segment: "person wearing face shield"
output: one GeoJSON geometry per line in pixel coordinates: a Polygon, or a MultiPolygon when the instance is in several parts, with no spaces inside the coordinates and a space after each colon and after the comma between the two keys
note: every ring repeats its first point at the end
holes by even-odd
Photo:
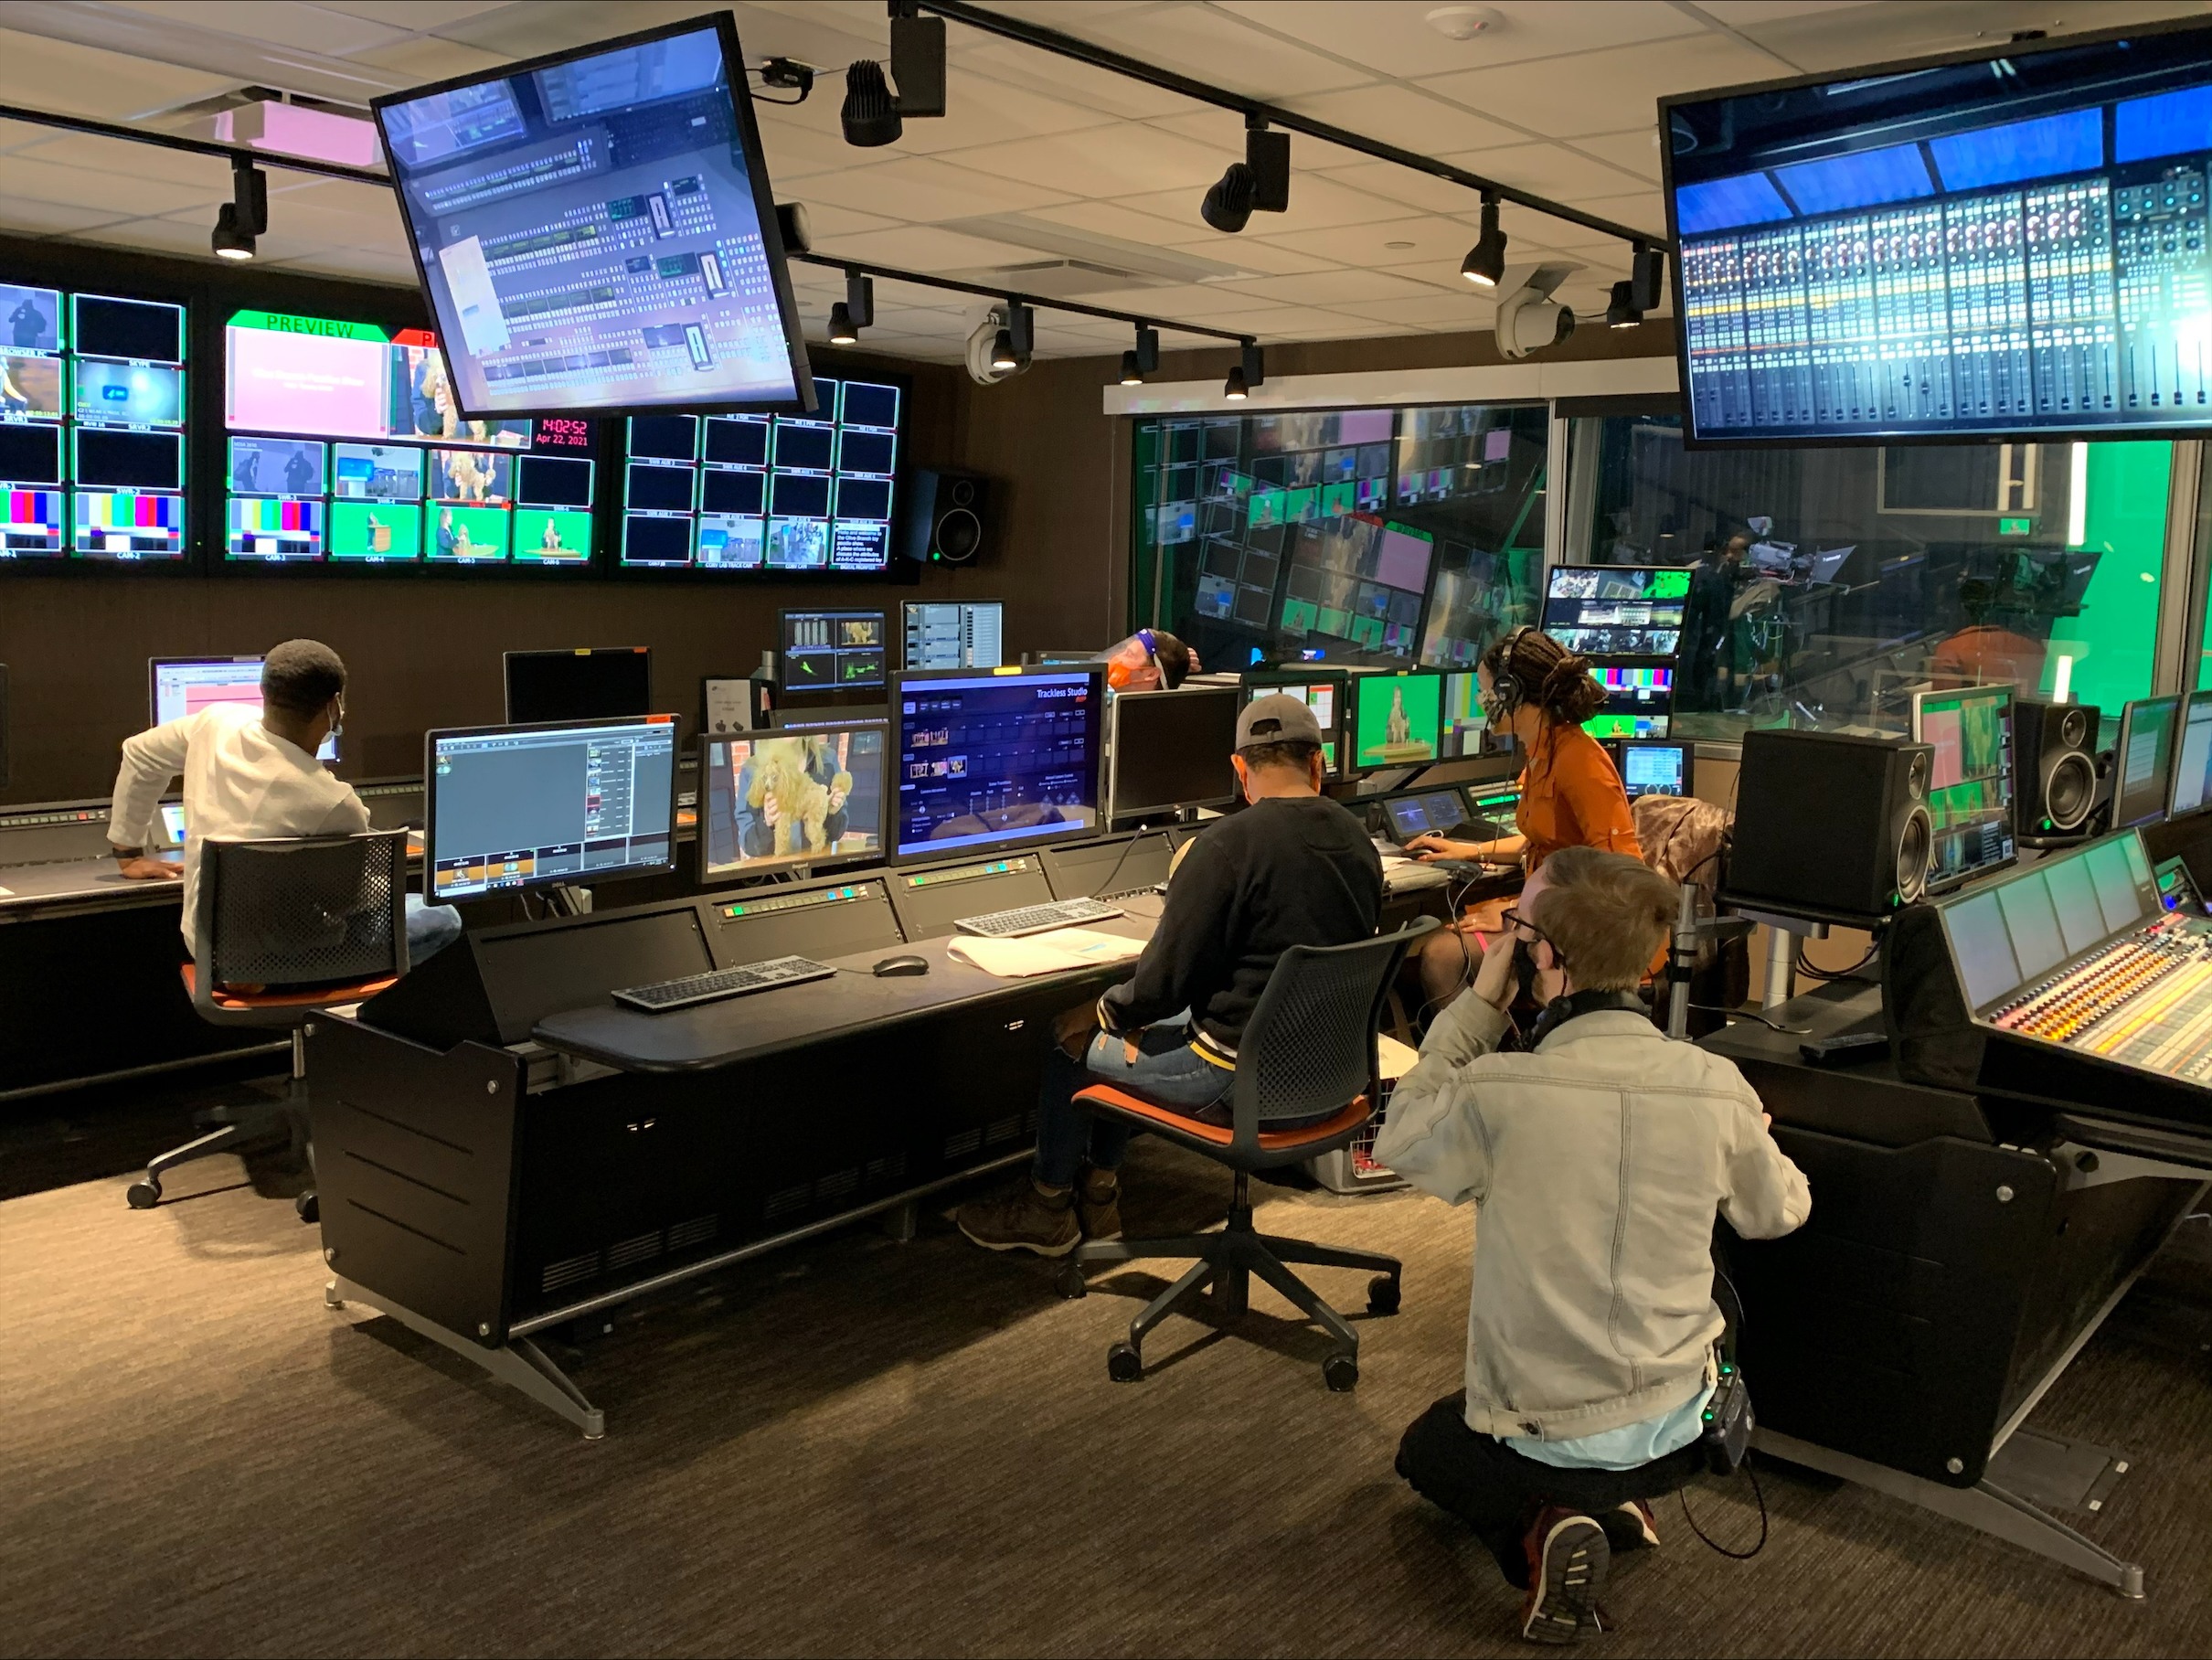
{"type": "Polygon", "coordinates": [[[1108,688],[1113,692],[1178,688],[1188,675],[1202,671],[1196,654],[1175,636],[1163,630],[1142,629],[1098,655],[1106,664],[1108,688]]]}
{"type": "MultiPolygon", "coordinates": [[[[202,846],[207,839],[254,841],[351,835],[371,829],[369,812],[353,788],[324,769],[315,756],[324,740],[341,730],[347,671],[335,652],[317,641],[286,641],[267,654],[261,672],[262,704],[216,703],[126,739],[111,809],[109,840],[122,878],[147,880],[181,879],[184,885],[181,928],[187,948],[197,958],[196,899],[202,846]],[[182,869],[145,854],[162,793],[181,775],[186,833],[182,869]]],[[[463,923],[452,906],[427,905],[420,894],[407,895],[406,920],[410,962],[419,963],[461,936],[463,923]]]]}

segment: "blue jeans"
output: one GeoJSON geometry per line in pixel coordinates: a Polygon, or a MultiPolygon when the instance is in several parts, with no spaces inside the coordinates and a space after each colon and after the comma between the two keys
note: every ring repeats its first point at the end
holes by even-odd
{"type": "Polygon", "coordinates": [[[1073,1060],[1056,1046],[1048,1057],[1041,1084],[1035,1179],[1053,1188],[1071,1186],[1085,1162],[1101,1170],[1118,1170],[1136,1127],[1117,1117],[1097,1115],[1072,1099],[1079,1091],[1104,1081],[1192,1117],[1228,1099],[1234,1073],[1202,1058],[1192,1047],[1187,1026],[1154,1025],[1135,1035],[1140,1052],[1130,1059],[1125,1038],[1101,1034],[1094,1038],[1083,1060],[1073,1060]]]}
{"type": "Polygon", "coordinates": [[[461,937],[464,927],[457,909],[450,905],[430,905],[420,893],[410,892],[405,896],[405,922],[410,968],[420,963],[461,937]]]}

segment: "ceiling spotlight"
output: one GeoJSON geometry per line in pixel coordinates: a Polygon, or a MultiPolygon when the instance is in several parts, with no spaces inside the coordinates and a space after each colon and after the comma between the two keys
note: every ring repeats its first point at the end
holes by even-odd
{"type": "Polygon", "coordinates": [[[1241,366],[1235,366],[1229,370],[1224,388],[1224,399],[1232,401],[1243,401],[1249,397],[1249,387],[1241,366]]]}
{"type": "Polygon", "coordinates": [[[839,115],[845,142],[856,147],[877,147],[897,142],[902,135],[903,126],[898,105],[890,91],[880,62],[865,59],[851,63],[845,74],[846,90],[839,115]]]}
{"type": "Polygon", "coordinates": [[[1006,372],[1017,371],[1021,366],[1016,355],[1011,331],[1002,325],[994,335],[990,362],[992,369],[1006,372]]]}
{"type": "Polygon", "coordinates": [[[833,304],[830,314],[828,340],[832,345],[847,346],[857,344],[858,331],[846,302],[838,302],[833,304]]]}
{"type": "Polygon", "coordinates": [[[1634,327],[1643,321],[1643,314],[1634,303],[1633,284],[1630,280],[1621,280],[1611,285],[1609,307],[1605,314],[1606,325],[1612,329],[1634,327]]]}
{"type": "Polygon", "coordinates": [[[1122,386],[1133,386],[1144,384],[1144,377],[1139,366],[1138,356],[1134,349],[1124,351],[1122,355],[1119,380],[1122,386]]]}
{"type": "Polygon", "coordinates": [[[1270,130],[1259,117],[1248,117],[1246,160],[1231,165],[1208,190],[1201,205],[1201,218],[1213,229],[1233,235],[1244,229],[1252,211],[1287,212],[1290,179],[1290,134],[1270,130]]]}
{"type": "Polygon", "coordinates": [[[1265,378],[1263,350],[1257,345],[1248,341],[1241,346],[1239,363],[1230,369],[1224,387],[1224,396],[1227,400],[1239,401],[1246,399],[1252,388],[1263,384],[1265,378]]]}
{"type": "Polygon", "coordinates": [[[241,157],[233,159],[233,200],[219,207],[218,221],[211,235],[211,249],[217,256],[235,261],[251,261],[257,253],[257,236],[267,229],[266,176],[250,162],[241,157]]]}
{"type": "Polygon", "coordinates": [[[1242,162],[1231,164],[1219,180],[1207,189],[1201,205],[1201,218],[1212,229],[1230,235],[1242,231],[1254,207],[1255,181],[1251,169],[1242,162]]]}
{"type": "Polygon", "coordinates": [[[1462,262],[1462,275],[1475,286],[1494,289],[1503,272],[1506,239],[1499,226],[1499,201],[1494,194],[1485,192],[1482,199],[1481,236],[1462,262]]]}

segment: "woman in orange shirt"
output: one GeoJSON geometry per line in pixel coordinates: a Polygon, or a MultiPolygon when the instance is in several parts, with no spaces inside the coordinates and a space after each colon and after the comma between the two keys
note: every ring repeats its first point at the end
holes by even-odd
{"type": "MultiPolygon", "coordinates": [[[[1519,864],[1531,875],[1561,846],[1582,846],[1642,857],[1629,802],[1611,756],[1581,726],[1603,705],[1604,689],[1593,676],[1590,662],[1535,628],[1520,627],[1486,651],[1476,668],[1481,702],[1493,729],[1511,731],[1526,758],[1515,816],[1515,835],[1484,842],[1459,842],[1430,834],[1414,837],[1407,848],[1424,859],[1519,864]]],[[[1432,1006],[1441,1005],[1471,977],[1473,956],[1484,948],[1472,914],[1426,940],[1419,953],[1424,992],[1432,1006]]]]}

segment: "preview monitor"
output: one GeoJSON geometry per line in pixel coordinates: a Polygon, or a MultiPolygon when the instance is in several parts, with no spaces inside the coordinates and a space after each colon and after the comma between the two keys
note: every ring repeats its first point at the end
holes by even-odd
{"type": "MultiPolygon", "coordinates": [[[[261,686],[262,656],[154,658],[150,660],[150,714],[153,726],[187,717],[215,704],[246,705],[260,710],[263,702],[261,686]]],[[[338,737],[335,733],[324,738],[315,754],[318,761],[333,762],[339,759],[338,737]]]]}
{"type": "Polygon", "coordinates": [[[1341,670],[1297,669],[1249,671],[1239,679],[1242,701],[1248,703],[1260,697],[1281,693],[1299,697],[1313,714],[1323,735],[1324,771],[1329,778],[1339,777],[1343,771],[1343,745],[1347,702],[1346,677],[1341,670]]]}
{"type": "Polygon", "coordinates": [[[885,845],[887,722],[880,720],[847,720],[814,726],[802,732],[714,737],[704,739],[698,783],[700,879],[708,882],[790,870],[793,867],[881,859],[885,845]]]}
{"type": "Polygon", "coordinates": [[[434,730],[426,734],[426,868],[431,900],[441,901],[558,883],[587,882],[671,870],[675,861],[676,724],[672,714],[622,719],[434,730]]]}
{"type": "Polygon", "coordinates": [[[1353,675],[1347,686],[1352,704],[1353,747],[1348,770],[1358,771],[1425,763],[1439,759],[1443,675],[1434,671],[1407,671],[1353,675]]]}
{"type": "Polygon", "coordinates": [[[1630,800],[1647,794],[1686,797],[1691,794],[1695,749],[1688,743],[1628,740],[1617,744],[1619,769],[1623,790],[1630,800]]]}
{"type": "Polygon", "coordinates": [[[995,668],[1003,663],[1003,602],[996,601],[906,602],[902,603],[903,667],[909,670],[967,668],[995,668]]]}
{"type": "Polygon", "coordinates": [[[2012,863],[2015,857],[2012,685],[2005,684],[1914,694],[1911,708],[1911,737],[1934,750],[1927,799],[1932,838],[1927,886],[1930,892],[1942,892],[1977,875],[2012,863]]]}
{"type": "Polygon", "coordinates": [[[2181,730],[2175,752],[2169,814],[2177,815],[2200,810],[2212,801],[2212,689],[2188,693],[2184,708],[2181,730]]]}
{"type": "Polygon", "coordinates": [[[186,317],[182,304],[0,282],[0,559],[157,561],[183,559],[187,525],[186,436],[186,317]]]}
{"type": "Polygon", "coordinates": [[[796,412],[813,407],[808,367],[733,15],[726,12],[371,101],[423,289],[446,345],[457,408],[473,418],[705,407],[796,412]]]}
{"type": "Polygon", "coordinates": [[[1112,821],[1183,808],[1225,806],[1237,798],[1238,785],[1230,761],[1242,700],[1237,686],[1186,686],[1177,689],[1123,692],[1111,698],[1108,799],[1112,821]]]}
{"type": "Polygon", "coordinates": [[[1557,566],[1549,572],[1541,628],[1571,652],[1593,657],[1638,660],[1672,659],[1678,654],[1692,575],[1686,569],[1668,567],[1557,566]]]}
{"type": "Polygon", "coordinates": [[[1675,301],[1689,440],[1699,444],[1877,442],[1896,438],[2006,439],[2199,434],[2212,422],[2212,365],[2202,346],[2212,322],[2212,293],[2204,282],[2207,158],[2212,155],[2212,28],[2134,27],[2090,39],[2018,41],[1958,54],[1660,101],[1669,232],[1678,239],[1675,301]]]}
{"type": "Polygon", "coordinates": [[[1611,662],[1593,665],[1592,675],[1605,689],[1606,699],[1598,713],[1583,723],[1584,729],[1601,740],[1665,739],[1671,732],[1675,669],[1665,665],[1640,665],[1611,662]]]}
{"type": "Polygon", "coordinates": [[[1510,747],[1510,736],[1494,735],[1481,702],[1479,677],[1473,670],[1447,672],[1443,682],[1439,752],[1446,759],[1474,758],[1510,747]]]}
{"type": "Polygon", "coordinates": [[[899,751],[894,857],[904,862],[1027,846],[1096,834],[1100,826],[1100,778],[1106,698],[1102,664],[1078,668],[899,675],[892,695],[899,751]]]}
{"type": "Polygon", "coordinates": [[[652,712],[650,649],[641,646],[543,651],[512,651],[503,654],[505,719],[512,725],[643,716],[652,712]]]}
{"type": "Polygon", "coordinates": [[[2121,829],[2156,822],[2167,810],[2179,719],[2179,697],[2168,696],[2128,702],[2123,708],[2113,761],[2111,827],[2121,829]]]}
{"type": "Polygon", "coordinates": [[[782,685],[786,694],[882,687],[886,683],[886,612],[875,610],[814,609],[782,612],[782,685]]]}

